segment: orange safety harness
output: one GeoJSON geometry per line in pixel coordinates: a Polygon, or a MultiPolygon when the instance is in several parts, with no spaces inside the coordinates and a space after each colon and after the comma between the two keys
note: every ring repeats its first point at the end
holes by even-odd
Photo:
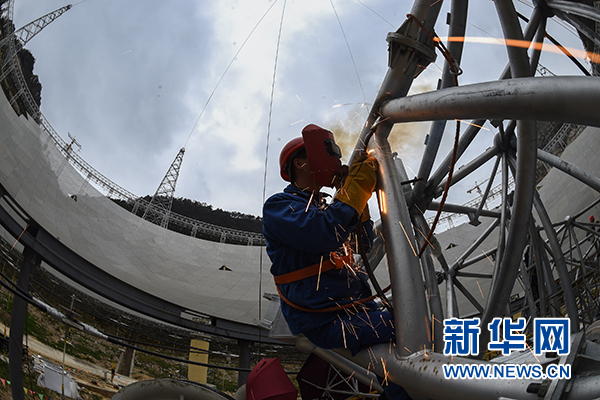
{"type": "Polygon", "coordinates": [[[344,265],[350,265],[352,254],[341,256],[334,252],[332,252],[329,259],[323,260],[319,263],[315,264],[278,276],[274,276],[274,280],[276,284],[286,284],[298,281],[310,277],[318,275],[322,273],[333,269],[338,270],[344,267],[344,265]]]}
{"type": "MultiPolygon", "coordinates": [[[[353,259],[352,253],[342,256],[335,252],[332,252],[329,259],[323,260],[319,263],[308,266],[296,271],[273,277],[277,288],[278,294],[285,303],[294,308],[306,312],[331,312],[354,307],[372,300],[378,297],[378,294],[343,305],[338,305],[322,309],[311,309],[294,304],[284,296],[280,289],[279,285],[296,282],[306,278],[314,276],[330,270],[338,270],[346,266],[350,266],[353,259]]],[[[386,293],[391,287],[391,285],[382,290],[386,293]]]]}

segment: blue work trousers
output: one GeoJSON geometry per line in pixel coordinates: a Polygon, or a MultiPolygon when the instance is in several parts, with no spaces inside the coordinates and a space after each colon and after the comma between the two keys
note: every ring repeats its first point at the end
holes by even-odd
{"type": "MultiPolygon", "coordinates": [[[[386,343],[393,345],[395,338],[395,333],[393,317],[388,311],[363,311],[357,312],[353,310],[339,315],[338,318],[327,324],[302,332],[310,341],[319,347],[327,349],[340,348],[348,348],[354,356],[364,346],[386,343]]],[[[380,379],[380,382],[384,388],[385,394],[389,399],[400,400],[410,399],[406,391],[400,386],[386,380],[380,379]]]]}

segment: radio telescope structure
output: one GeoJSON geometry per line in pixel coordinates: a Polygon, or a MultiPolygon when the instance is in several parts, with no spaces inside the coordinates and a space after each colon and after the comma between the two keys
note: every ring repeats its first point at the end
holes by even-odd
{"type": "MultiPolygon", "coordinates": [[[[243,348],[250,342],[292,342],[346,371],[356,372],[356,379],[372,384],[375,373],[403,386],[413,398],[449,399],[478,398],[484,399],[593,398],[600,396],[595,324],[600,312],[597,298],[600,280],[598,227],[597,222],[600,185],[600,79],[598,75],[600,37],[598,1],[537,0],[529,16],[518,13],[512,0],[493,2],[504,36],[498,51],[505,55],[505,68],[497,80],[460,85],[462,53],[467,46],[468,0],[452,0],[447,33],[436,32],[443,1],[415,0],[405,22],[388,36],[389,66],[354,151],[371,150],[379,162],[380,247],[370,257],[372,265],[387,264],[398,339],[392,352],[386,344],[366,349],[353,357],[343,351],[320,350],[302,338],[291,337],[277,314],[277,296],[271,302],[262,295],[277,293],[270,276],[260,273],[260,259],[267,259],[261,236],[171,215],[171,220],[220,239],[206,240],[170,231],[132,214],[110,200],[142,201],[92,168],[64,142],[34,104],[14,101],[11,95],[28,96],[15,90],[0,99],[0,221],[9,238],[19,242],[24,254],[11,317],[11,335],[21,336],[27,302],[46,307],[29,294],[28,280],[41,264],[62,278],[81,287],[101,299],[153,319],[190,330],[237,339],[243,348]],[[526,317],[528,333],[535,317],[566,318],[570,321],[571,353],[547,361],[573,365],[572,381],[521,378],[490,380],[444,379],[441,374],[443,364],[485,364],[489,361],[443,356],[443,320],[450,318],[480,318],[482,328],[498,317],[526,317]],[[418,171],[411,178],[389,142],[398,125],[417,121],[432,121],[418,171]],[[556,46],[546,23],[552,18],[570,25],[579,35],[590,67],[584,67],[569,50],[556,46]],[[537,62],[550,45],[581,67],[579,77],[548,74],[537,62]],[[438,89],[425,93],[408,95],[420,72],[440,56],[445,61],[438,89]],[[460,182],[481,188],[481,196],[467,204],[455,204],[447,193],[460,182]],[[440,146],[443,136],[456,135],[455,145],[447,152],[440,146]],[[481,130],[486,125],[494,131],[483,140],[481,130]],[[269,310],[261,321],[256,321],[260,309],[269,310]]],[[[18,387],[21,366],[18,354],[11,357],[11,381],[18,387]]],[[[521,360],[497,358],[494,363],[521,362],[529,356],[522,352],[521,360]]],[[[491,340],[482,329],[481,350],[491,340]]],[[[387,269],[378,268],[378,276],[385,278],[387,269]]]]}

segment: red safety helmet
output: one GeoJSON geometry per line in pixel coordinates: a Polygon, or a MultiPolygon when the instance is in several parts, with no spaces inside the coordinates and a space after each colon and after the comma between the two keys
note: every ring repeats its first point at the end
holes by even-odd
{"type": "Polygon", "coordinates": [[[280,154],[279,162],[280,164],[280,175],[286,181],[291,182],[288,169],[291,157],[301,148],[305,147],[309,166],[316,183],[321,186],[333,187],[334,177],[341,172],[341,151],[339,147],[335,142],[333,133],[330,131],[313,124],[308,124],[302,131],[302,137],[293,139],[285,145],[280,154]]]}
{"type": "Polygon", "coordinates": [[[291,180],[289,173],[286,167],[291,156],[304,146],[304,141],[303,137],[297,137],[288,142],[283,148],[280,154],[279,160],[280,168],[280,175],[285,181],[290,182],[291,180]]]}

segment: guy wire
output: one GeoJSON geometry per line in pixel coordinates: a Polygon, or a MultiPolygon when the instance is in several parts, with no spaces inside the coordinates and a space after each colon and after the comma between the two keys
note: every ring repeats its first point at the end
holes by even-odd
{"type": "MultiPolygon", "coordinates": [[[[266,199],[266,189],[268,165],[269,142],[270,140],[272,116],[274,95],[278,60],[279,54],[282,30],[286,6],[287,0],[284,0],[280,22],[276,48],[274,66],[271,90],[269,109],[268,120],[267,133],[265,151],[265,159],[264,170],[263,185],[262,204],[264,204],[266,199]]],[[[263,254],[262,247],[260,252],[259,273],[259,308],[259,320],[262,320],[262,304],[261,306],[262,280],[263,254]]]]}
{"type": "Polygon", "coordinates": [[[248,35],[238,50],[233,57],[218,81],[216,85],[203,107],[196,121],[191,130],[185,143],[183,147],[186,147],[190,139],[200,120],[217,89],[220,85],[223,79],[238,56],[250,38],[266,16],[277,2],[277,0],[275,0],[259,20],[248,35]]]}

